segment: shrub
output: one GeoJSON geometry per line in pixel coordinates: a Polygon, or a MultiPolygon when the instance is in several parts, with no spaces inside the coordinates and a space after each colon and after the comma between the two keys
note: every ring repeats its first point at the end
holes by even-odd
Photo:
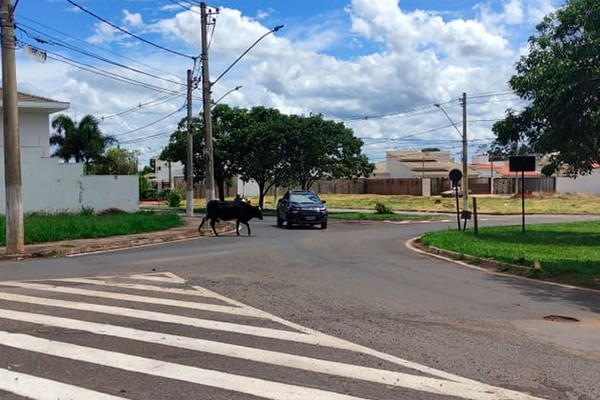
{"type": "Polygon", "coordinates": [[[179,207],[181,203],[182,197],[178,190],[174,189],[175,190],[167,189],[161,193],[161,197],[165,200],[166,204],[170,207],[179,207]]]}
{"type": "Polygon", "coordinates": [[[392,212],[392,211],[389,207],[384,204],[380,202],[377,202],[375,205],[375,210],[377,214],[391,214],[392,212]]]}
{"type": "Polygon", "coordinates": [[[82,208],[80,214],[80,215],[85,216],[90,216],[94,215],[94,208],[90,207],[82,206],[82,208]]]}

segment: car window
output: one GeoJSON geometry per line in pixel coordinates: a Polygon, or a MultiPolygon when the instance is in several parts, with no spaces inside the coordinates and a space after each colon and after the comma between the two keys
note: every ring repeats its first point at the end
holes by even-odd
{"type": "Polygon", "coordinates": [[[316,194],[306,193],[295,193],[290,195],[290,200],[291,202],[304,203],[320,203],[320,201],[317,195],[316,194]]]}

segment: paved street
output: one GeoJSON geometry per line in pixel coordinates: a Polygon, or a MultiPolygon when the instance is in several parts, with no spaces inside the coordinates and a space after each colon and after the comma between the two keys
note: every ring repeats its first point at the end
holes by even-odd
{"type": "Polygon", "coordinates": [[[356,399],[421,398],[422,393],[473,399],[535,399],[517,392],[497,388],[370,349],[295,324],[199,287],[184,287],[185,280],[167,273],[130,276],[29,282],[8,281],[0,282],[0,316],[3,328],[0,334],[2,360],[0,390],[32,399],[60,398],[131,399],[168,398],[208,398],[233,398],[239,393],[272,399],[356,399]],[[105,379],[82,381],[78,372],[89,371],[105,379]],[[142,387],[135,375],[144,375],[142,387]]]}
{"type": "MultiPolygon", "coordinates": [[[[486,273],[412,252],[404,246],[405,240],[429,229],[443,229],[452,222],[398,224],[333,222],[328,229],[276,229],[274,219],[252,222],[254,237],[227,235],[109,253],[66,258],[4,262],[0,271],[0,399],[255,399],[428,399],[461,398],[470,399],[597,398],[600,389],[597,377],[600,358],[600,298],[597,293],[486,273]],[[542,317],[555,314],[573,316],[581,321],[573,324],[546,321],[542,317]]],[[[506,218],[489,217],[484,223],[507,223],[506,218]]]]}

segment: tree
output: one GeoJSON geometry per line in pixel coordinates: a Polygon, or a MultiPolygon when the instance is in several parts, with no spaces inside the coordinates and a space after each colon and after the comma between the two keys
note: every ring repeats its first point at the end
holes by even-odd
{"type": "Polygon", "coordinates": [[[96,175],[135,175],[137,172],[137,163],[139,152],[133,150],[131,151],[119,148],[112,148],[107,151],[102,160],[98,161],[93,164],[93,170],[96,175]]]}
{"type": "Polygon", "coordinates": [[[353,131],[340,123],[324,120],[321,115],[307,117],[291,116],[289,126],[286,133],[285,147],[286,173],[287,183],[293,185],[300,185],[302,189],[309,189],[315,181],[323,179],[355,179],[368,176],[374,169],[374,165],[368,161],[367,157],[361,153],[363,142],[354,136],[353,131]]]}
{"type": "Polygon", "coordinates": [[[437,152],[442,151],[439,148],[435,147],[427,147],[422,149],[421,148],[421,152],[437,152]]]}
{"type": "Polygon", "coordinates": [[[551,154],[550,164],[544,172],[551,173],[561,166],[566,166],[569,173],[574,175],[590,173],[594,164],[600,164],[600,18],[600,3],[596,0],[568,0],[565,6],[546,17],[537,27],[537,33],[529,39],[530,52],[521,58],[516,67],[516,74],[509,81],[510,86],[518,95],[529,103],[521,113],[509,109],[505,119],[496,123],[493,128],[497,144],[501,146],[520,141],[538,154],[551,154]]]}
{"type": "Polygon", "coordinates": [[[99,127],[99,120],[91,115],[86,115],[78,124],[67,115],[61,114],[54,118],[51,125],[55,131],[50,138],[50,144],[57,146],[56,151],[52,154],[68,162],[73,159],[78,163],[82,161],[85,165],[85,172],[90,172],[90,164],[92,161],[101,160],[106,148],[110,145],[116,143],[116,139],[111,136],[105,136],[101,131],[99,127]]]}
{"type": "Polygon", "coordinates": [[[285,164],[282,157],[286,131],[289,127],[286,123],[286,118],[278,110],[261,107],[254,107],[247,114],[247,123],[244,129],[237,131],[233,139],[237,144],[237,152],[236,157],[239,161],[239,171],[241,179],[247,181],[254,180],[259,188],[259,205],[263,207],[265,194],[271,187],[281,184],[284,177],[285,164]]]}
{"type": "MultiPolygon", "coordinates": [[[[175,162],[179,161],[183,164],[184,178],[187,182],[187,119],[183,117],[178,124],[175,132],[171,134],[168,145],[162,151],[159,157],[161,160],[175,162]]],[[[193,182],[198,183],[204,180],[205,176],[205,159],[203,154],[205,146],[204,143],[204,136],[199,128],[203,124],[200,118],[192,118],[193,154],[193,182]]]]}

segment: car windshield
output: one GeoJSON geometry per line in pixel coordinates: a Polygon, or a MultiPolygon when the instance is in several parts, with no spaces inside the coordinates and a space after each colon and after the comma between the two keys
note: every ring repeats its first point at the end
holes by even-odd
{"type": "Polygon", "coordinates": [[[290,200],[291,202],[302,203],[311,203],[316,204],[320,203],[320,201],[317,195],[310,193],[294,193],[290,195],[290,200]]]}

